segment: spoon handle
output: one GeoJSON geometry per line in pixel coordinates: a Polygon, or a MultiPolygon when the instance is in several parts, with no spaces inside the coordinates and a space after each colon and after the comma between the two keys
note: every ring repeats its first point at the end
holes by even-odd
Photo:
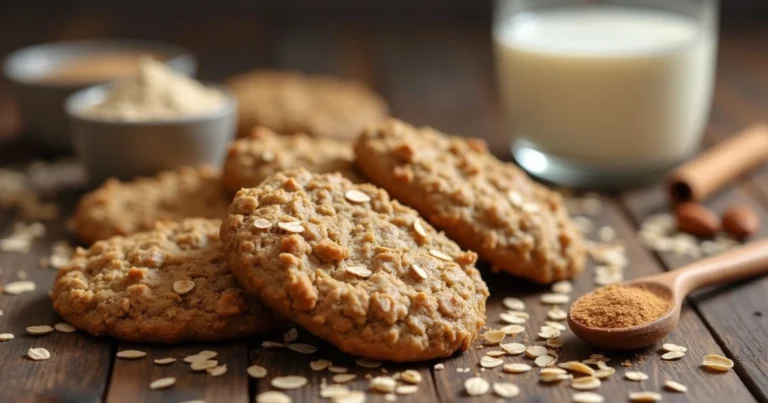
{"type": "Polygon", "coordinates": [[[750,243],[742,247],[731,250],[716,256],[700,260],[675,270],[682,297],[690,292],[701,287],[738,280],[756,275],[768,273],[768,239],[750,243]]]}

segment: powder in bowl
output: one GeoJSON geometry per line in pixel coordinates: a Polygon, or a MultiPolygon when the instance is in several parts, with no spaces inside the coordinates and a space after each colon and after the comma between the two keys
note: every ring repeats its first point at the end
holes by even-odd
{"type": "Polygon", "coordinates": [[[213,111],[222,106],[224,99],[222,92],[214,88],[208,88],[199,82],[182,74],[176,72],[166,65],[148,57],[141,60],[139,66],[139,73],[136,77],[118,82],[111,87],[102,102],[86,108],[83,112],[93,117],[125,121],[148,121],[170,119],[198,115],[213,111]]]}
{"type": "Polygon", "coordinates": [[[659,294],[648,288],[640,286],[632,286],[612,285],[600,289],[576,301],[570,309],[572,319],[579,324],[593,328],[615,329],[636,326],[651,322],[659,318],[671,308],[671,298],[659,294]]]}

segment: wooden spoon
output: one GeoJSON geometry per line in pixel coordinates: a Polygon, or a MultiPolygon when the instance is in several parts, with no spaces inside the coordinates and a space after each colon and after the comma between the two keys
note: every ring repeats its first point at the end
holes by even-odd
{"type": "MultiPolygon", "coordinates": [[[[621,328],[593,328],[579,323],[573,320],[571,310],[568,315],[568,323],[571,331],[588,344],[611,350],[630,350],[649,346],[664,337],[676,327],[679,321],[683,300],[691,292],[701,287],[734,281],[759,274],[768,273],[768,240],[761,240],[713,257],[700,260],[675,270],[622,283],[625,286],[641,286],[656,292],[660,296],[669,298],[671,305],[669,310],[659,318],[651,322],[636,326],[621,328]]],[[[581,300],[596,291],[580,297],[581,300]]]]}

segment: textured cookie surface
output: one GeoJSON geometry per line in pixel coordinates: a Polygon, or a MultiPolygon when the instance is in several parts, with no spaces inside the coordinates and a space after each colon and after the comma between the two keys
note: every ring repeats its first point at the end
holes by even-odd
{"type": "Polygon", "coordinates": [[[277,174],[267,179],[257,188],[243,189],[236,195],[221,229],[226,256],[241,284],[248,290],[259,294],[274,310],[349,353],[382,360],[415,361],[447,356],[458,350],[467,350],[484,323],[487,288],[475,267],[476,254],[462,250],[453,242],[421,220],[415,211],[390,199],[385,191],[369,184],[356,185],[337,174],[318,175],[299,170],[277,174]]]}
{"type": "Polygon", "coordinates": [[[387,107],[380,97],[365,87],[353,82],[329,77],[309,76],[291,72],[263,71],[254,71],[233,77],[227,82],[239,102],[239,135],[245,137],[255,126],[264,126],[281,133],[305,132],[312,136],[350,139],[357,135],[366,125],[374,123],[386,115],[387,107]]]}
{"type": "Polygon", "coordinates": [[[279,171],[302,168],[314,173],[329,173],[338,172],[355,182],[361,181],[354,168],[351,144],[333,139],[309,137],[305,134],[279,135],[268,129],[259,126],[249,136],[237,140],[230,145],[223,171],[222,180],[227,191],[232,194],[245,187],[255,187],[267,177],[279,171]]]}
{"type": "Polygon", "coordinates": [[[93,335],[107,335],[131,342],[155,342],[172,343],[184,341],[215,341],[252,336],[274,329],[278,322],[272,312],[257,298],[246,293],[237,283],[222,254],[219,233],[221,220],[190,219],[175,223],[160,223],[155,230],[97,242],[88,249],[78,248],[69,264],[59,270],[51,293],[54,309],[69,323],[93,335]]]}
{"type": "Polygon", "coordinates": [[[416,209],[427,219],[463,247],[478,252],[480,258],[491,262],[494,270],[502,270],[537,282],[546,283],[575,276],[583,270],[585,253],[581,236],[571,221],[559,195],[532,181],[519,169],[513,165],[499,161],[489,153],[482,141],[449,136],[430,128],[416,128],[403,122],[391,119],[365,131],[355,145],[356,163],[362,172],[374,183],[384,188],[395,198],[416,209]]]}
{"type": "Polygon", "coordinates": [[[171,171],[165,171],[153,177],[139,178],[125,182],[110,178],[100,187],[83,196],[80,201],[74,216],[75,231],[83,241],[90,243],[116,235],[125,235],[154,228],[156,221],[173,221],[190,217],[213,218],[225,218],[229,201],[222,190],[220,174],[216,168],[207,165],[195,168],[186,167],[171,171]]]}

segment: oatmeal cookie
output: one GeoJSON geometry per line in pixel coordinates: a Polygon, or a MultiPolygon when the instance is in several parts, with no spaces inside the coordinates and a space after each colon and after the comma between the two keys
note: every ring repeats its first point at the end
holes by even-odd
{"type": "Polygon", "coordinates": [[[264,126],[281,133],[305,132],[312,136],[342,139],[350,139],[357,135],[366,125],[374,123],[388,114],[386,104],[379,96],[360,84],[336,78],[320,76],[306,76],[298,73],[260,70],[235,76],[229,79],[227,83],[238,100],[239,106],[239,136],[247,136],[255,126],[264,126]]]}
{"type": "Polygon", "coordinates": [[[237,283],[222,254],[219,233],[221,220],[189,219],[176,223],[159,223],[156,229],[123,237],[119,236],[97,242],[88,249],[78,248],[70,262],[59,270],[51,294],[54,308],[62,318],[76,327],[93,335],[107,335],[130,342],[152,342],[173,343],[185,341],[215,341],[253,336],[276,328],[280,322],[262,302],[244,291],[237,283]]]}
{"type": "Polygon", "coordinates": [[[481,140],[448,136],[430,128],[416,128],[404,122],[391,119],[365,131],[355,144],[356,164],[371,181],[387,190],[395,198],[416,209],[434,225],[465,248],[477,251],[481,259],[489,261],[494,271],[500,270],[541,283],[547,283],[573,277],[583,270],[585,259],[583,240],[571,221],[560,195],[530,180],[525,173],[512,164],[499,161],[489,153],[481,140]]]}
{"type": "Polygon", "coordinates": [[[211,166],[202,166],[195,168],[186,167],[171,171],[164,171],[153,177],[138,178],[124,183],[111,177],[103,185],[83,196],[79,202],[73,218],[75,232],[85,242],[90,243],[116,235],[125,235],[154,228],[156,221],[173,221],[190,217],[213,218],[225,218],[229,199],[223,195],[219,170],[211,166]]]}
{"type": "Polygon", "coordinates": [[[245,289],[258,294],[274,310],[346,352],[374,359],[398,361],[417,361],[449,356],[455,351],[468,349],[484,323],[487,288],[475,266],[476,254],[463,251],[454,243],[421,219],[417,212],[390,199],[386,191],[369,184],[356,185],[338,174],[312,174],[303,169],[278,173],[268,178],[256,188],[240,189],[231,205],[228,217],[221,229],[225,255],[236,276],[245,289]]]}
{"type": "Polygon", "coordinates": [[[339,172],[354,182],[361,182],[353,163],[353,154],[350,144],[332,139],[314,138],[302,133],[281,136],[266,128],[258,127],[247,137],[237,140],[230,145],[224,167],[222,177],[223,184],[226,191],[233,195],[241,188],[256,186],[267,177],[279,171],[300,168],[304,168],[313,173],[328,173],[339,172]]]}

